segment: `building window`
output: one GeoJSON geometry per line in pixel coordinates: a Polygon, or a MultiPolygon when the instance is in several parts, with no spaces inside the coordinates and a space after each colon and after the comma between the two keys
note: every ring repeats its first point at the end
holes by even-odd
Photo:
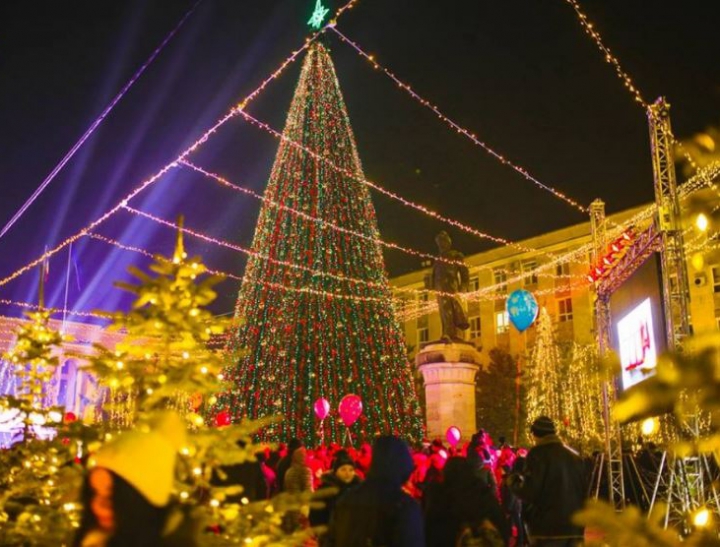
{"type": "Polygon", "coordinates": [[[496,334],[503,334],[509,332],[509,316],[507,311],[501,311],[495,313],[496,334]]]}
{"type": "Polygon", "coordinates": [[[563,322],[572,321],[573,317],[572,298],[566,298],[558,301],[559,309],[559,314],[558,316],[559,322],[563,322]]]}
{"type": "Polygon", "coordinates": [[[470,339],[476,339],[480,338],[481,334],[481,325],[480,316],[474,316],[469,318],[469,323],[470,339]]]}
{"type": "Polygon", "coordinates": [[[475,292],[479,290],[480,288],[479,278],[478,276],[474,276],[469,279],[469,291],[471,292],[475,292]]]}
{"type": "Polygon", "coordinates": [[[532,272],[534,273],[524,278],[524,286],[537,285],[538,281],[538,277],[537,273],[532,271],[537,268],[537,260],[530,260],[523,262],[522,267],[523,275],[532,272]]]}
{"type": "Polygon", "coordinates": [[[493,270],[494,283],[496,286],[496,293],[507,293],[507,271],[503,268],[497,268],[493,270]]]}
{"type": "Polygon", "coordinates": [[[716,293],[720,293],[720,266],[712,266],[713,291],[716,293]]]}
{"type": "Polygon", "coordinates": [[[570,274],[570,264],[566,262],[564,263],[560,263],[556,265],[556,275],[559,276],[569,276],[570,274]]]}
{"type": "Polygon", "coordinates": [[[419,346],[429,341],[429,328],[427,327],[421,327],[423,328],[418,328],[417,333],[418,346],[419,346]]]}

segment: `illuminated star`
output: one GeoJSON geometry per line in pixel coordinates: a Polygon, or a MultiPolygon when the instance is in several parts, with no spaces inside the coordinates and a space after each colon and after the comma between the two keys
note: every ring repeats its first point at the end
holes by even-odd
{"type": "Polygon", "coordinates": [[[329,13],[329,9],[324,7],[321,2],[321,0],[316,0],[316,4],[312,15],[307,24],[318,31],[322,26],[323,20],[328,13],[329,13]]]}

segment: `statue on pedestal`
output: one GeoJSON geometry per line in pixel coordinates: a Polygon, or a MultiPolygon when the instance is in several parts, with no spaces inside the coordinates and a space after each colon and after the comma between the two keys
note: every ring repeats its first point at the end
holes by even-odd
{"type": "Polygon", "coordinates": [[[442,326],[442,340],[447,342],[464,341],[460,332],[469,329],[469,323],[465,312],[456,294],[460,292],[467,292],[469,287],[469,271],[464,262],[464,255],[458,251],[452,249],[452,240],[447,232],[441,231],[435,239],[440,252],[439,256],[440,260],[435,261],[432,270],[430,281],[430,288],[443,294],[437,294],[437,300],[442,326]]]}

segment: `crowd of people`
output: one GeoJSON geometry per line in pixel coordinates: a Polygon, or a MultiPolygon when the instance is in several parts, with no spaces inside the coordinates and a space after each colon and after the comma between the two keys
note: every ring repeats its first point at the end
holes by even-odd
{"type": "Polygon", "coordinates": [[[328,532],[317,537],[319,545],[344,547],[378,545],[453,547],[458,545],[521,546],[525,545],[570,546],[582,541],[583,529],[571,523],[571,515],[583,505],[587,489],[585,467],[582,460],[557,437],[554,421],[541,416],[530,426],[536,445],[529,450],[512,446],[501,437],[496,444],[487,432],[481,429],[466,442],[456,446],[447,446],[438,439],[413,449],[395,437],[380,437],[372,444],[344,448],[336,444],[313,448],[305,447],[300,439],[292,439],[277,450],[260,453],[257,463],[241,465],[229,472],[227,479],[244,485],[244,495],[251,500],[269,498],[280,492],[296,493],[334,487],[336,494],[323,498],[324,508],[289,514],[285,523],[289,531],[298,527],[327,526],[328,532]]]}
{"type": "MultiPolygon", "coordinates": [[[[300,439],[293,439],[276,450],[259,452],[257,461],[231,465],[212,481],[219,485],[242,485],[240,497],[252,502],[273,497],[281,493],[317,492],[323,503],[285,513],[282,524],[286,532],[322,526],[312,542],[321,547],[458,547],[463,546],[522,547],[527,545],[547,547],[569,547],[582,543],[583,529],[572,522],[572,515],[583,506],[587,490],[585,467],[580,457],[561,442],[552,419],[539,416],[530,427],[535,445],[528,450],[511,446],[501,437],[496,445],[486,431],[478,430],[468,441],[457,446],[445,446],[439,439],[412,449],[401,438],[385,435],[356,448],[334,445],[307,448],[300,439]]],[[[93,533],[103,529],[103,520],[111,524],[109,536],[117,535],[121,516],[116,496],[134,487],[139,493],[131,504],[136,512],[143,496],[155,507],[163,506],[170,494],[173,472],[155,473],[150,477],[116,457],[119,449],[111,446],[97,456],[98,466],[89,474],[84,495],[85,517],[75,544],[82,547],[119,545],[100,534],[101,541],[92,540],[93,533]]],[[[138,433],[123,442],[134,450],[146,449],[147,439],[138,433]]],[[[173,448],[165,448],[170,459],[173,448]]]]}

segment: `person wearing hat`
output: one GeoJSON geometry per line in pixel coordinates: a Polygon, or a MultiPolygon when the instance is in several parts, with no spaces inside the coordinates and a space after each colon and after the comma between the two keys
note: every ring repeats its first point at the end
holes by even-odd
{"type": "Polygon", "coordinates": [[[336,504],[331,518],[325,545],[329,547],[366,547],[370,545],[389,547],[425,547],[424,525],[420,505],[402,489],[415,467],[408,445],[401,439],[396,436],[387,435],[376,438],[372,448],[373,456],[366,480],[343,495],[336,504]]]}
{"type": "Polygon", "coordinates": [[[89,469],[84,481],[82,496],[83,511],[79,528],[74,541],[74,547],[136,547],[174,545],[195,546],[196,542],[191,521],[173,508],[171,501],[178,450],[185,444],[186,432],[182,419],[175,413],[167,412],[159,415],[147,426],[122,433],[99,449],[89,460],[89,469]]]}
{"type": "Polygon", "coordinates": [[[508,479],[511,488],[523,502],[523,513],[527,523],[530,536],[531,545],[539,547],[570,547],[583,543],[584,528],[571,522],[573,514],[580,510],[585,502],[587,481],[582,460],[576,452],[564,445],[557,435],[556,426],[552,419],[546,416],[540,416],[533,421],[530,428],[536,445],[528,452],[523,469],[518,473],[513,473],[508,479]]]}
{"type": "Polygon", "coordinates": [[[320,494],[319,499],[325,506],[321,508],[311,509],[310,514],[310,522],[312,526],[327,525],[330,521],[331,516],[337,502],[343,494],[353,487],[358,485],[361,481],[356,472],[356,463],[350,456],[346,450],[342,449],[337,451],[333,460],[330,472],[323,474],[318,492],[328,488],[335,488],[337,493],[328,497],[325,492],[320,494]]]}

